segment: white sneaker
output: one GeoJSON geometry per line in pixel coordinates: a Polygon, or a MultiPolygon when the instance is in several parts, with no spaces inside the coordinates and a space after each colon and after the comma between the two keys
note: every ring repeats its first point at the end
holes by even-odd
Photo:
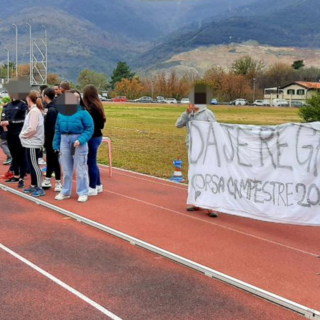
{"type": "Polygon", "coordinates": [[[43,188],[47,189],[45,188],[50,188],[52,187],[51,183],[51,179],[49,178],[45,178],[42,183],[42,188],[43,188]]]}
{"type": "Polygon", "coordinates": [[[62,186],[62,185],[60,181],[56,181],[55,187],[54,191],[57,192],[61,192],[62,186]]]}
{"type": "Polygon", "coordinates": [[[65,195],[64,195],[61,193],[59,193],[55,198],[55,200],[60,200],[69,199],[70,197],[71,196],[65,195]]]}
{"type": "Polygon", "coordinates": [[[103,185],[101,184],[102,185],[97,185],[96,187],[97,193],[102,193],[103,191],[103,185]]]}
{"type": "Polygon", "coordinates": [[[46,163],[43,158],[39,158],[38,160],[38,164],[41,165],[46,165],[46,163]]]}
{"type": "Polygon", "coordinates": [[[83,195],[78,197],[78,202],[82,202],[82,203],[87,201],[88,200],[88,196],[87,195],[83,195]]]}
{"type": "Polygon", "coordinates": [[[94,189],[89,187],[89,191],[88,196],[96,196],[98,193],[97,189],[94,189]]]}

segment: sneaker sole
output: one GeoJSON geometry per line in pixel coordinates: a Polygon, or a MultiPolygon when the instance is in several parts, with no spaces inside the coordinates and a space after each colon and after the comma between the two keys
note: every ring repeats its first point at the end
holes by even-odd
{"type": "Polygon", "coordinates": [[[68,196],[60,199],[56,199],[55,197],[55,200],[61,201],[66,199],[70,199],[71,197],[72,196],[68,196]]]}

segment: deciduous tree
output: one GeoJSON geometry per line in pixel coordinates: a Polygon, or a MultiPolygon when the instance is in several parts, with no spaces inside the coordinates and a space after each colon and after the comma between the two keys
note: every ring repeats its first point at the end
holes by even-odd
{"type": "Polygon", "coordinates": [[[133,78],[132,80],[124,78],[122,80],[116,83],[116,86],[114,91],[114,95],[119,96],[125,96],[129,99],[134,99],[138,98],[142,95],[144,91],[144,87],[142,83],[140,82],[138,78],[133,78]]]}
{"type": "Polygon", "coordinates": [[[107,81],[106,76],[102,73],[98,73],[94,71],[89,69],[84,69],[86,70],[81,71],[77,80],[80,88],[81,89],[85,86],[89,84],[91,84],[95,86],[98,90],[98,91],[107,89],[107,81]]]}

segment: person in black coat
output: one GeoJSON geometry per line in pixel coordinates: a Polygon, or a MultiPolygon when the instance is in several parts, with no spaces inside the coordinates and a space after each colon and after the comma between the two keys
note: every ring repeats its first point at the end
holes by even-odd
{"type": "Polygon", "coordinates": [[[12,164],[14,171],[14,176],[4,182],[11,183],[18,183],[18,188],[24,188],[24,178],[26,173],[27,165],[26,157],[25,148],[22,147],[19,135],[22,129],[24,122],[28,109],[26,102],[22,100],[14,100],[7,104],[6,109],[2,112],[1,121],[1,125],[7,132],[7,139],[9,148],[12,158],[12,164]]]}
{"type": "Polygon", "coordinates": [[[62,187],[61,182],[61,170],[59,162],[59,155],[53,151],[53,140],[55,132],[55,126],[58,115],[58,111],[55,105],[54,99],[55,97],[55,90],[52,88],[46,88],[43,92],[42,96],[43,100],[46,104],[47,112],[44,121],[45,137],[45,141],[44,146],[46,150],[47,164],[46,177],[42,184],[42,188],[51,188],[51,182],[52,174],[54,171],[56,181],[55,190],[56,192],[60,192],[62,187]]]}
{"type": "MultiPolygon", "coordinates": [[[[0,134],[1,138],[0,147],[6,156],[7,158],[3,163],[4,165],[8,165],[11,164],[12,160],[11,154],[8,146],[7,137],[7,133],[3,127],[1,125],[0,128],[0,134]]],[[[8,102],[10,102],[10,98],[4,98],[3,100],[2,98],[3,105],[2,103],[3,112],[5,112],[5,109],[8,102]]]]}

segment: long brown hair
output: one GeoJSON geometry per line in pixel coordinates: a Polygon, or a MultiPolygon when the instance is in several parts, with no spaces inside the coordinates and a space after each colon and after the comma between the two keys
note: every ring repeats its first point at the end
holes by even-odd
{"type": "Polygon", "coordinates": [[[99,98],[97,88],[93,85],[89,84],[84,87],[83,92],[83,100],[86,108],[89,112],[93,110],[99,113],[99,114],[103,119],[105,123],[106,121],[106,116],[104,110],[103,105],[99,98]]]}
{"type": "Polygon", "coordinates": [[[31,103],[34,103],[40,111],[43,111],[44,110],[44,106],[43,105],[42,100],[39,96],[39,92],[34,90],[32,90],[27,97],[33,102],[31,103]]]}

